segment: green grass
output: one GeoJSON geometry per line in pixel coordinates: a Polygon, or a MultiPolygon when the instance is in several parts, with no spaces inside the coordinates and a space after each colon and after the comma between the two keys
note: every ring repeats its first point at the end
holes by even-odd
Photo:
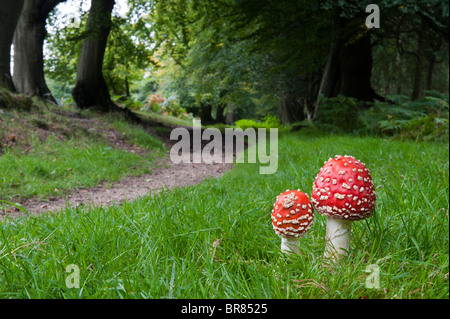
{"type": "Polygon", "coordinates": [[[149,163],[143,160],[140,156],[120,150],[114,148],[101,143],[80,144],[76,141],[72,140],[61,142],[50,139],[45,144],[36,144],[31,154],[23,155],[8,151],[0,157],[0,166],[2,174],[0,176],[0,198],[4,199],[19,198],[28,198],[34,196],[46,197],[50,195],[60,195],[62,191],[77,188],[94,186],[103,180],[115,181],[129,174],[141,174],[150,172],[149,163]]]}
{"type": "MultiPolygon", "coordinates": [[[[91,187],[102,181],[117,181],[126,176],[140,175],[146,173],[150,173],[154,165],[153,161],[163,155],[166,151],[162,142],[146,132],[141,127],[133,125],[118,117],[111,119],[111,124],[106,123],[101,127],[93,127],[89,130],[79,124],[72,124],[69,118],[50,113],[44,113],[39,120],[46,129],[39,135],[34,127],[26,128],[27,122],[33,122],[38,118],[36,114],[19,113],[13,115],[9,115],[11,119],[20,118],[25,131],[20,134],[19,141],[23,139],[21,147],[14,147],[5,149],[3,154],[0,153],[0,199],[10,201],[33,197],[47,198],[56,195],[62,195],[65,191],[78,188],[91,187]],[[147,151],[147,156],[144,158],[136,154],[111,146],[104,135],[109,127],[123,134],[124,139],[130,144],[147,151]],[[58,127],[52,131],[47,127],[58,127]]],[[[17,127],[8,127],[9,131],[18,131],[17,127]]]]}
{"type": "Polygon", "coordinates": [[[124,120],[116,115],[111,114],[103,118],[105,121],[105,125],[109,124],[113,128],[124,136],[128,143],[133,144],[142,148],[149,150],[163,150],[164,146],[163,142],[147,133],[141,126],[137,125],[130,125],[130,123],[124,120]]]}
{"type": "Polygon", "coordinates": [[[281,136],[279,146],[279,169],[275,175],[259,175],[259,164],[241,164],[221,178],[208,180],[201,184],[181,189],[167,190],[155,196],[144,197],[121,206],[68,209],[63,213],[0,222],[0,298],[362,298],[449,298],[448,264],[449,254],[449,161],[447,144],[412,143],[379,139],[338,136],[312,137],[297,133],[281,136]],[[353,223],[350,255],[346,260],[330,267],[323,267],[323,256],[326,219],[316,213],[314,225],[306,236],[301,239],[300,255],[287,256],[280,253],[280,239],[272,230],[270,212],[276,196],[287,189],[298,188],[310,194],[314,178],[325,160],[337,154],[352,155],[364,162],[371,171],[377,191],[377,206],[373,218],[353,223]],[[66,265],[76,264],[80,271],[80,288],[66,288],[66,265]],[[365,287],[369,274],[365,269],[373,263],[379,266],[380,289],[365,287]]]}
{"type": "Polygon", "coordinates": [[[138,110],[137,114],[143,118],[149,120],[160,123],[167,126],[178,126],[183,125],[188,126],[192,126],[193,122],[192,120],[187,120],[168,115],[163,115],[151,112],[139,112],[138,110]]]}

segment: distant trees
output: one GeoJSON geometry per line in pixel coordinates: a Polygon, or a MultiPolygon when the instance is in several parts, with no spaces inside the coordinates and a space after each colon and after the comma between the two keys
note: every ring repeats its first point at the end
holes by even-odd
{"type": "MultiPolygon", "coordinates": [[[[377,90],[386,94],[385,87],[393,82],[410,88],[412,97],[416,99],[423,86],[425,72],[428,83],[426,87],[431,88],[433,61],[441,60],[436,53],[429,54],[430,48],[437,46],[436,36],[445,37],[448,33],[448,1],[408,1],[400,3],[393,1],[379,1],[382,28],[370,29],[364,24],[367,16],[365,9],[371,1],[321,1],[255,0],[220,2],[194,2],[176,0],[169,3],[162,1],[155,1],[158,15],[162,15],[168,24],[157,24],[156,29],[166,48],[165,52],[183,68],[190,70],[187,74],[204,79],[204,86],[192,85],[191,89],[217,95],[228,78],[232,84],[222,101],[239,92],[251,96],[253,100],[270,95],[273,101],[278,101],[278,114],[281,121],[285,123],[300,121],[306,117],[310,120],[316,115],[318,96],[333,97],[341,95],[368,102],[385,99],[377,90]],[[387,40],[395,37],[415,42],[415,59],[408,59],[408,74],[415,82],[409,83],[401,79],[395,81],[385,78],[380,81],[379,72],[387,67],[387,60],[396,62],[396,57],[387,56],[380,46],[393,46],[387,40]],[[412,33],[422,23],[430,25],[426,34],[412,33]],[[377,65],[374,84],[374,53],[380,61],[377,65]],[[232,53],[245,51],[236,59],[232,53]]],[[[391,77],[404,76],[399,67],[388,70],[391,77]]],[[[401,60],[401,43],[394,43],[394,51],[400,52],[397,59],[401,60]]],[[[445,50],[443,55],[448,59],[448,40],[446,45],[441,45],[445,50]]]]}
{"type": "MultiPolygon", "coordinates": [[[[63,28],[57,28],[53,37],[47,40],[50,59],[46,61],[46,66],[49,76],[58,83],[62,83],[66,87],[72,87],[71,93],[74,101],[81,108],[95,108],[102,111],[118,110],[112,99],[124,100],[131,97],[131,87],[133,83],[141,80],[149,66],[153,63],[150,52],[151,41],[150,30],[146,25],[145,16],[121,17],[111,12],[114,6],[114,1],[103,1],[95,0],[90,2],[91,6],[87,13],[80,12],[78,17],[73,17],[71,22],[63,28]]],[[[50,20],[53,25],[58,24],[58,16],[52,15],[50,20]]],[[[133,1],[129,1],[130,11],[133,11],[133,1]]]]}
{"type": "Polygon", "coordinates": [[[129,10],[127,17],[119,17],[113,13],[114,0],[90,0],[91,8],[82,16],[75,18],[72,24],[60,30],[51,11],[64,0],[26,0],[12,1],[0,0],[0,28],[0,86],[28,95],[54,100],[45,80],[44,64],[48,72],[47,76],[72,88],[72,98],[79,108],[95,108],[102,111],[110,111],[118,108],[111,98],[125,100],[131,98],[133,83],[150,74],[158,80],[161,87],[168,95],[177,95],[182,107],[209,122],[224,122],[227,112],[234,112],[227,118],[256,115],[262,118],[268,113],[277,114],[282,124],[314,119],[319,106],[319,96],[334,97],[341,95],[368,102],[380,99],[391,93],[407,94],[413,99],[421,98],[424,91],[448,82],[448,30],[448,1],[431,0],[379,1],[381,28],[375,29],[367,28],[365,7],[372,1],[253,0],[206,1],[190,0],[128,0],[129,10]],[[14,73],[12,79],[10,72],[10,46],[14,42],[14,73]],[[50,38],[46,33],[47,23],[58,29],[57,36],[50,38]],[[42,49],[45,38],[51,54],[46,61],[42,49]]]}

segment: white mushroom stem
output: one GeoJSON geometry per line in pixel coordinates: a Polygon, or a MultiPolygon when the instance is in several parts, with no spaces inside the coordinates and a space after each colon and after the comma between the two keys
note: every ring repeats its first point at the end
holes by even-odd
{"type": "Polygon", "coordinates": [[[351,233],[351,227],[352,221],[328,217],[327,221],[326,240],[326,245],[324,257],[335,261],[344,256],[348,256],[348,252],[351,233]]]}
{"type": "Polygon", "coordinates": [[[299,254],[299,247],[300,243],[298,238],[289,238],[281,237],[281,250],[283,253],[292,254],[292,253],[299,254]]]}

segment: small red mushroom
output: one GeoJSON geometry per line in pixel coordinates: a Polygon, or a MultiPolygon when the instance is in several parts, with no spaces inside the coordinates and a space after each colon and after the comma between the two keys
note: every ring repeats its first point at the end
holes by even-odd
{"type": "Polygon", "coordinates": [[[305,235],[311,227],[313,222],[314,214],[312,205],[307,194],[304,193],[299,190],[288,190],[278,195],[271,214],[272,222],[274,231],[281,237],[281,251],[287,253],[299,253],[299,239],[305,235]]]}
{"type": "Polygon", "coordinates": [[[372,178],[369,171],[363,163],[351,156],[344,156],[336,155],[335,158],[330,158],[320,170],[315,180],[311,197],[315,208],[319,213],[328,217],[327,224],[326,238],[327,246],[325,253],[325,257],[334,260],[338,257],[347,255],[348,247],[350,239],[352,221],[362,220],[371,216],[375,208],[376,195],[372,178]]]}

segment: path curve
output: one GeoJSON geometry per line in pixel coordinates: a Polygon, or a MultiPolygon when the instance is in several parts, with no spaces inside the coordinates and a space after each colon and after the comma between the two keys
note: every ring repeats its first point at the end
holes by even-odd
{"type": "MultiPolygon", "coordinates": [[[[101,182],[96,187],[76,189],[69,191],[63,196],[53,196],[46,200],[41,200],[34,198],[23,200],[20,204],[28,211],[26,213],[17,208],[12,206],[6,211],[0,209],[0,221],[9,218],[15,218],[26,215],[39,215],[45,212],[57,213],[69,206],[74,207],[81,205],[107,206],[115,203],[120,204],[126,200],[131,201],[143,196],[156,193],[165,188],[182,187],[197,184],[208,178],[219,177],[232,168],[234,164],[224,163],[185,163],[175,164],[171,162],[168,153],[160,162],[157,168],[150,174],[124,178],[118,182],[101,182]]],[[[140,123],[148,133],[159,138],[170,148],[176,141],[170,140],[168,134],[154,129],[159,126],[168,129],[172,129],[176,126],[169,126],[147,121],[143,121],[140,123]]],[[[130,151],[130,145],[123,141],[118,133],[112,130],[107,134],[111,144],[126,151],[130,151]]],[[[86,127],[90,128],[90,123],[97,120],[79,116],[76,120],[85,122],[86,127]]],[[[202,141],[202,148],[208,141],[202,141]]],[[[223,157],[225,154],[225,149],[223,149],[223,157]]],[[[186,129],[192,130],[191,126],[186,129]]]]}
{"type": "MultiPolygon", "coordinates": [[[[74,207],[80,205],[107,206],[115,203],[120,205],[124,200],[131,201],[143,196],[156,193],[165,188],[182,187],[197,184],[208,178],[218,177],[227,171],[232,168],[233,164],[219,163],[212,164],[202,163],[186,163],[174,164],[167,158],[162,168],[157,169],[151,174],[146,174],[135,177],[128,177],[124,178],[118,182],[113,183],[111,187],[106,187],[106,182],[101,183],[95,187],[91,188],[85,188],[74,190],[63,197],[52,197],[45,201],[37,199],[28,199],[20,204],[28,211],[28,214],[37,215],[49,211],[56,213],[69,206],[74,207]]],[[[13,209],[12,211],[0,217],[16,218],[27,214],[17,209],[13,209]]],[[[111,186],[111,181],[107,183],[111,186]]]]}

